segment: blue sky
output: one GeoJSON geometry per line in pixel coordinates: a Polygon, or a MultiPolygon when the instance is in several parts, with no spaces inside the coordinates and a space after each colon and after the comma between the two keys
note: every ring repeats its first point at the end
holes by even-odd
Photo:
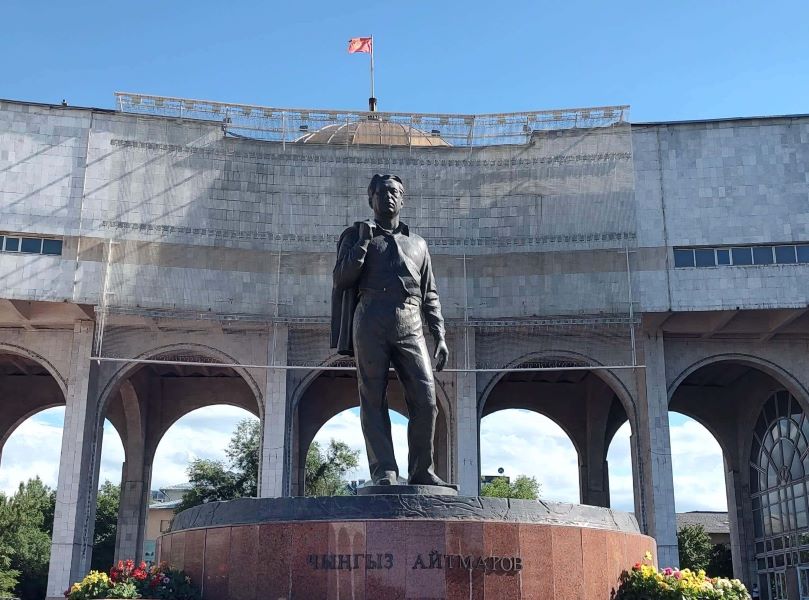
{"type": "Polygon", "coordinates": [[[809,112],[809,3],[802,1],[768,2],[757,1],[599,2],[477,2],[339,3],[215,2],[178,3],[143,0],[139,3],[8,1],[3,3],[5,28],[0,42],[3,70],[0,97],[45,102],[67,101],[74,105],[112,107],[114,90],[288,107],[364,108],[368,94],[368,56],[345,53],[349,37],[374,34],[376,46],[377,90],[381,110],[467,113],[500,112],[630,103],[633,122],[809,112]]]}

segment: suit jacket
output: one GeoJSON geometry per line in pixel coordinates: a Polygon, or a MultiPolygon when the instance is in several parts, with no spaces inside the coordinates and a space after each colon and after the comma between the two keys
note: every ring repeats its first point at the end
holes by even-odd
{"type": "MultiPolygon", "coordinates": [[[[359,298],[358,282],[362,273],[365,255],[365,250],[358,246],[360,222],[356,222],[342,233],[338,242],[337,260],[333,275],[331,330],[331,347],[337,349],[338,354],[352,356],[354,352],[352,334],[354,312],[359,298]]],[[[410,234],[408,226],[400,222],[398,232],[402,234],[402,242],[397,244],[401,258],[409,273],[419,284],[421,295],[422,309],[429,328],[436,341],[444,339],[445,332],[439,299],[431,266],[431,260],[426,243],[419,235],[410,234]]],[[[374,221],[366,221],[372,229],[378,227],[374,221]]]]}

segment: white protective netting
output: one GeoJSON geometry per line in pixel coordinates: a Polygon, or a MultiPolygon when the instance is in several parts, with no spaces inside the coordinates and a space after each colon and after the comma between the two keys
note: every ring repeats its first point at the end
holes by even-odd
{"type": "Polygon", "coordinates": [[[278,109],[119,93],[120,113],[96,116],[90,137],[82,235],[100,267],[97,274],[99,317],[95,353],[102,359],[140,360],[153,337],[173,333],[202,347],[232,348],[233,352],[168,354],[162,356],[205,356],[207,362],[225,363],[234,355],[242,365],[304,367],[322,365],[333,356],[327,345],[332,275],[338,234],[348,225],[369,215],[365,190],[373,173],[397,173],[406,183],[406,204],[401,218],[429,242],[451,344],[454,368],[483,369],[572,367],[588,364],[633,366],[632,264],[636,222],[631,138],[626,106],[497,115],[419,115],[278,109]],[[284,353],[277,352],[276,323],[289,330],[284,353]],[[469,354],[470,332],[474,332],[474,355],[469,354]]]}

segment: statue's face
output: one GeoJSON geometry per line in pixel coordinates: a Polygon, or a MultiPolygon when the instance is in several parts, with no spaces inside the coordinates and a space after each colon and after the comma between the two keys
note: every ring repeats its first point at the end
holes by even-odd
{"type": "Polygon", "coordinates": [[[404,199],[404,193],[403,186],[398,182],[393,179],[384,179],[378,183],[374,192],[370,199],[370,203],[375,215],[389,218],[398,215],[403,205],[404,199]]]}

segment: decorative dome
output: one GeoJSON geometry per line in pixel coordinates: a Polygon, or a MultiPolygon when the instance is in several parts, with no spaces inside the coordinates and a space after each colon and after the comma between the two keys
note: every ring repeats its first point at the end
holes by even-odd
{"type": "Polygon", "coordinates": [[[430,134],[408,125],[373,118],[342,124],[332,124],[298,138],[295,142],[304,143],[342,145],[373,145],[396,146],[441,146],[445,147],[450,146],[437,132],[430,134]]]}

